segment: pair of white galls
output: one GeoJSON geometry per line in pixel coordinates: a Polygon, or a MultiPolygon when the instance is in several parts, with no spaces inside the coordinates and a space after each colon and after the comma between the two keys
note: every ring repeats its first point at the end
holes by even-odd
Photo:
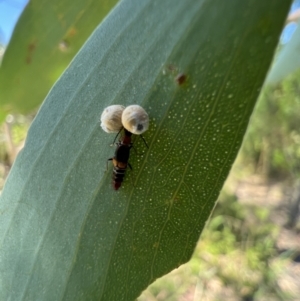
{"type": "Polygon", "coordinates": [[[149,125],[149,118],[146,112],[141,106],[137,105],[131,105],[125,108],[124,106],[120,105],[112,105],[105,108],[101,116],[101,124],[100,124],[102,128],[105,132],[110,133],[118,132],[124,127],[125,129],[133,134],[139,135],[143,133],[148,129],[149,125]]]}

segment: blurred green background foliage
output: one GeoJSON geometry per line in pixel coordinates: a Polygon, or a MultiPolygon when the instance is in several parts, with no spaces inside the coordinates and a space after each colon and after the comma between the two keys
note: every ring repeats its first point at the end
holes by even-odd
{"type": "Polygon", "coordinates": [[[243,159],[254,164],[255,168],[261,172],[272,178],[277,177],[299,176],[300,166],[300,132],[299,123],[300,101],[300,85],[299,80],[300,72],[292,74],[279,84],[275,86],[266,86],[262,93],[261,97],[257,104],[255,111],[252,117],[242,151],[243,159]]]}

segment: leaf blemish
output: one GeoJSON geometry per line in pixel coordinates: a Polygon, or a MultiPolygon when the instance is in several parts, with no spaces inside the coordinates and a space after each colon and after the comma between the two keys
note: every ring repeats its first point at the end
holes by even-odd
{"type": "Polygon", "coordinates": [[[181,85],[185,83],[186,81],[187,76],[183,73],[179,73],[175,78],[175,82],[176,81],[178,85],[181,85]]]}
{"type": "Polygon", "coordinates": [[[26,59],[26,63],[29,64],[31,63],[33,52],[35,51],[36,47],[36,43],[35,41],[31,43],[28,46],[28,53],[26,59]]]}

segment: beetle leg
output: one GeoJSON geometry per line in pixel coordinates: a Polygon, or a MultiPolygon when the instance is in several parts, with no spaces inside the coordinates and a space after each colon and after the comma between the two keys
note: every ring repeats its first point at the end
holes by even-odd
{"type": "Polygon", "coordinates": [[[149,148],[149,147],[146,141],[142,135],[139,136],[142,138],[142,139],[147,148],[149,148]]]}

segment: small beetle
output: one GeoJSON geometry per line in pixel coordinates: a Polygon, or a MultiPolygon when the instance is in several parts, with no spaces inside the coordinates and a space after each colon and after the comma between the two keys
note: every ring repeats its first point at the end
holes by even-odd
{"type": "Polygon", "coordinates": [[[133,133],[134,134],[140,135],[147,148],[148,146],[145,140],[141,134],[145,132],[148,128],[149,124],[149,119],[148,115],[144,109],[138,105],[133,105],[126,107],[119,105],[113,105],[106,108],[103,112],[101,116],[101,126],[104,131],[110,133],[114,132],[118,132],[115,139],[116,140],[120,132],[124,129],[124,135],[117,144],[117,147],[115,151],[114,157],[107,160],[112,161],[114,167],[113,170],[113,186],[116,191],[121,187],[126,171],[127,167],[132,168],[129,162],[130,150],[133,146],[131,139],[133,133]]]}
{"type": "Polygon", "coordinates": [[[116,191],[120,188],[124,178],[127,167],[128,166],[129,166],[131,170],[132,168],[129,162],[128,162],[130,154],[130,149],[132,148],[132,144],[131,139],[132,133],[131,133],[125,129],[124,130],[124,136],[117,144],[117,150],[116,148],[115,154],[113,158],[107,159],[112,161],[114,166],[113,171],[113,186],[116,191]]]}

